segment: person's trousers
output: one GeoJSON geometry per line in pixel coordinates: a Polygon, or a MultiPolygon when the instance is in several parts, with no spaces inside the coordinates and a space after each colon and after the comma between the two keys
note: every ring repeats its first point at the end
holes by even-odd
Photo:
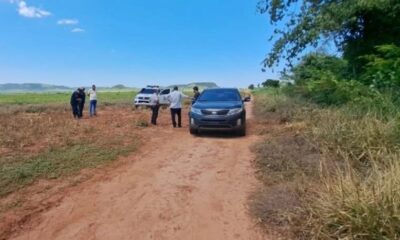
{"type": "Polygon", "coordinates": [[[93,115],[97,115],[96,114],[97,100],[90,100],[90,102],[89,113],[92,118],[93,115]]]}
{"type": "Polygon", "coordinates": [[[74,118],[78,118],[79,116],[79,111],[78,104],[71,104],[72,111],[74,118]]]}
{"type": "Polygon", "coordinates": [[[151,106],[152,114],[151,118],[151,122],[154,126],[155,125],[157,124],[157,120],[160,106],[158,105],[154,106],[151,106]]]}
{"type": "Polygon", "coordinates": [[[175,120],[175,115],[179,116],[178,117],[178,127],[179,127],[183,126],[181,124],[181,108],[173,108],[169,109],[171,110],[171,117],[173,126],[176,127],[177,125],[176,118],[175,120]]]}
{"type": "Polygon", "coordinates": [[[79,103],[78,106],[79,111],[77,112],[79,112],[78,116],[80,119],[83,115],[84,105],[84,103],[79,103]]]}

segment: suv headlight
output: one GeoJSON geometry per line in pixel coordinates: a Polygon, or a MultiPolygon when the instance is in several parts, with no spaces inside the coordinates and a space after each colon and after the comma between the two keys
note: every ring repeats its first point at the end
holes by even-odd
{"type": "Polygon", "coordinates": [[[191,111],[191,113],[202,115],[202,113],[200,109],[194,108],[192,106],[191,111]]]}
{"type": "Polygon", "coordinates": [[[237,108],[233,109],[230,109],[228,113],[228,115],[232,115],[241,113],[243,110],[243,108],[237,108]]]}

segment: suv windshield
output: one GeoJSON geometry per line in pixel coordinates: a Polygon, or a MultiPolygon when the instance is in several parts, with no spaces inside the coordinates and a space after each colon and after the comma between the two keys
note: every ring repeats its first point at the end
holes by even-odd
{"type": "Polygon", "coordinates": [[[154,89],[144,88],[139,92],[142,94],[151,94],[155,93],[157,89],[154,89]]]}
{"type": "Polygon", "coordinates": [[[232,89],[214,89],[210,90],[205,90],[200,96],[198,100],[199,101],[241,101],[241,98],[239,93],[238,90],[232,89]]]}

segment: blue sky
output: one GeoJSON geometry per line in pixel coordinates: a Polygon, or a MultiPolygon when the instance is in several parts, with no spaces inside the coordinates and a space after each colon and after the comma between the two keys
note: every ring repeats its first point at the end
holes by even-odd
{"type": "Polygon", "coordinates": [[[267,16],[260,15],[256,10],[257,0],[204,0],[200,1],[178,0],[121,0],[115,1],[83,0],[0,0],[0,83],[12,83],[35,82],[73,86],[96,84],[100,86],[109,86],[120,84],[139,87],[148,84],[164,85],[202,81],[212,81],[222,86],[246,87],[251,83],[258,83],[268,78],[278,76],[278,70],[261,73],[261,62],[272,44],[267,41],[273,29],[268,24],[267,16]]]}

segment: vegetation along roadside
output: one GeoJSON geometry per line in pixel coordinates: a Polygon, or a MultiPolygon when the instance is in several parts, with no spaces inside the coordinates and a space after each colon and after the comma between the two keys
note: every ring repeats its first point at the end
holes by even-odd
{"type": "Polygon", "coordinates": [[[260,178],[264,183],[264,188],[257,193],[252,204],[252,211],[262,222],[276,227],[277,231],[285,233],[290,239],[400,239],[400,113],[399,109],[400,99],[400,53],[399,26],[400,2],[393,0],[295,1],[274,1],[260,0],[259,8],[262,14],[268,14],[270,22],[275,23],[274,46],[263,63],[265,67],[272,67],[283,59],[288,65],[281,78],[292,84],[285,87],[272,86],[262,89],[255,89],[257,116],[265,127],[265,138],[255,149],[258,155],[256,162],[260,178]],[[334,49],[326,50],[327,43],[331,43],[334,49]],[[317,49],[310,53],[309,49],[317,49]]]}
{"type": "MultiPolygon", "coordinates": [[[[385,91],[366,86],[358,82],[353,83],[342,80],[334,81],[330,78],[323,78],[320,72],[313,77],[295,81],[294,85],[281,88],[258,89],[254,91],[256,99],[255,110],[258,120],[266,127],[264,140],[255,147],[258,156],[256,160],[258,174],[265,187],[255,194],[251,207],[252,211],[263,223],[275,226],[278,232],[286,232],[287,237],[295,239],[400,239],[400,214],[399,210],[400,198],[400,169],[399,165],[400,147],[400,112],[398,108],[397,96],[390,91],[385,91]]],[[[307,56],[293,72],[294,78],[313,68],[315,62],[307,63],[307,56]]],[[[326,60],[326,56],[316,56],[321,60],[326,60]]],[[[325,73],[332,74],[329,69],[322,69],[325,73]]]]}

